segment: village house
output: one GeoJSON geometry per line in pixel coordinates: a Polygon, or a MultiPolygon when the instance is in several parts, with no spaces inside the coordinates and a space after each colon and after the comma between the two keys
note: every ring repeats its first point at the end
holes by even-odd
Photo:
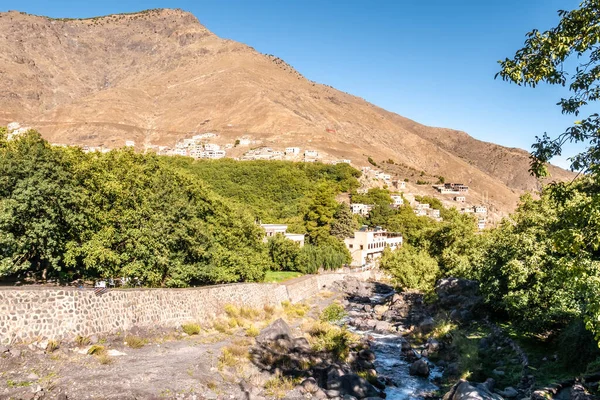
{"type": "Polygon", "coordinates": [[[485,229],[486,224],[486,220],[484,219],[478,219],[478,229],[481,230],[485,229]]]}
{"type": "Polygon", "coordinates": [[[342,163],[351,164],[351,160],[347,159],[339,159],[341,160],[336,160],[332,161],[332,164],[335,165],[342,163]]]}
{"type": "Polygon", "coordinates": [[[134,147],[135,145],[135,141],[129,140],[128,139],[125,143],[125,146],[128,147],[134,147]]]}
{"type": "Polygon", "coordinates": [[[305,150],[304,155],[305,158],[310,159],[315,159],[319,157],[319,155],[318,151],[314,150],[305,150]]]}
{"type": "Polygon", "coordinates": [[[215,151],[220,150],[220,146],[216,144],[211,143],[207,143],[205,144],[204,145],[204,150],[209,151],[215,151]]]}
{"type": "Polygon", "coordinates": [[[240,138],[236,140],[240,141],[239,142],[238,144],[241,146],[249,146],[252,142],[252,140],[248,138],[240,138]]]}
{"type": "Polygon", "coordinates": [[[188,156],[188,149],[184,148],[176,148],[173,152],[174,155],[187,156],[188,156]]]}
{"type": "Polygon", "coordinates": [[[296,155],[300,154],[300,148],[298,147],[289,147],[285,148],[285,154],[288,155],[296,155]]]}
{"type": "Polygon", "coordinates": [[[430,217],[436,219],[440,218],[440,211],[439,209],[435,209],[431,208],[427,210],[429,218],[430,217]]]}
{"type": "Polygon", "coordinates": [[[406,183],[405,181],[393,180],[392,182],[392,186],[394,189],[401,190],[406,189],[406,183]]]}
{"type": "Polygon", "coordinates": [[[478,205],[473,207],[475,213],[480,214],[487,214],[487,207],[486,207],[482,205],[478,205]]]}
{"type": "Polygon", "coordinates": [[[463,202],[463,204],[466,200],[466,197],[464,196],[456,196],[455,198],[454,196],[454,201],[459,202],[463,202]]]}
{"type": "Polygon", "coordinates": [[[358,194],[367,194],[368,192],[368,188],[361,187],[356,190],[358,194]]]}
{"type": "Polygon", "coordinates": [[[402,196],[403,195],[392,195],[389,197],[391,197],[393,201],[392,206],[394,207],[398,207],[403,205],[404,204],[404,200],[402,196]]]}
{"type": "Polygon", "coordinates": [[[220,159],[225,157],[226,153],[224,150],[207,150],[209,151],[204,151],[202,155],[202,158],[211,159],[220,159]]]}
{"type": "Polygon", "coordinates": [[[352,261],[351,265],[359,267],[375,262],[381,255],[385,248],[396,249],[402,245],[403,239],[401,234],[388,232],[378,227],[372,230],[364,227],[354,233],[353,237],[344,239],[344,242],[350,252],[352,257],[352,261]]]}
{"type": "Polygon", "coordinates": [[[364,204],[358,203],[351,203],[350,206],[353,213],[353,214],[357,214],[365,216],[368,216],[369,212],[372,210],[373,206],[371,205],[364,204]]]}
{"type": "Polygon", "coordinates": [[[260,226],[264,229],[266,234],[265,237],[265,241],[270,237],[280,234],[284,235],[287,239],[291,240],[297,243],[299,243],[300,247],[303,247],[305,242],[305,238],[303,234],[286,233],[288,226],[284,224],[261,224],[260,226]]]}

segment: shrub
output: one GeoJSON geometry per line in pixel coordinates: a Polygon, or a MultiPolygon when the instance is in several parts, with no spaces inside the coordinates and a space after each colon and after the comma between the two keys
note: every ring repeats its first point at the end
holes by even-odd
{"type": "Polygon", "coordinates": [[[260,330],[254,325],[252,325],[246,329],[246,334],[251,337],[255,337],[259,335],[260,334],[260,330]]]}
{"type": "Polygon", "coordinates": [[[426,291],[432,291],[439,273],[439,267],[437,261],[429,255],[426,251],[417,249],[407,244],[394,251],[385,250],[380,263],[381,268],[389,272],[393,277],[395,284],[403,289],[416,289],[426,291]]]}
{"type": "Polygon", "coordinates": [[[87,354],[90,355],[98,355],[98,356],[106,353],[106,350],[104,346],[100,345],[93,345],[88,349],[87,354]]]}
{"type": "Polygon", "coordinates": [[[51,353],[55,351],[60,347],[60,343],[58,341],[54,340],[49,340],[45,350],[47,354],[48,353],[51,353]]]}
{"type": "Polygon", "coordinates": [[[239,317],[240,315],[240,309],[235,306],[231,304],[226,304],[224,308],[225,313],[230,317],[235,318],[239,317]]]}
{"type": "Polygon", "coordinates": [[[89,337],[78,335],[75,339],[75,343],[79,346],[85,346],[89,344],[90,342],[90,341],[89,337]]]}
{"type": "Polygon", "coordinates": [[[376,166],[377,166],[376,162],[371,158],[373,157],[368,157],[368,161],[371,165],[376,166]]]}
{"type": "Polygon", "coordinates": [[[286,315],[290,318],[297,318],[305,316],[309,308],[306,304],[300,303],[293,304],[289,301],[284,301],[281,303],[286,315]]]}
{"type": "Polygon", "coordinates": [[[339,327],[325,322],[317,322],[309,328],[310,341],[314,350],[319,352],[323,351],[331,353],[337,360],[345,361],[349,353],[350,346],[358,343],[359,339],[357,335],[353,334],[343,327],[339,327]]]}
{"type": "Polygon", "coordinates": [[[188,335],[196,335],[200,333],[201,332],[201,328],[199,324],[193,323],[187,323],[182,325],[182,330],[188,335]]]}
{"type": "Polygon", "coordinates": [[[146,343],[147,342],[143,339],[137,336],[129,335],[131,336],[126,336],[124,340],[128,347],[133,348],[139,348],[143,347],[146,343]]]}
{"type": "Polygon", "coordinates": [[[343,319],[347,315],[343,307],[336,303],[332,303],[325,308],[321,313],[320,318],[321,321],[330,322],[337,322],[343,319]]]}

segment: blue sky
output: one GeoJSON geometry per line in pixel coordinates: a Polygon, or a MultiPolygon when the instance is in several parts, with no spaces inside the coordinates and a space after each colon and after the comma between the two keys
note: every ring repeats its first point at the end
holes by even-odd
{"type": "MultiPolygon", "coordinates": [[[[219,1],[185,0],[161,0],[143,1],[129,0],[93,2],[58,0],[0,0],[0,11],[12,9],[55,17],[85,17],[160,7],[179,8],[192,12],[205,26],[218,35],[248,44],[261,52],[279,56],[308,78],[364,98],[377,105],[424,124],[463,130],[479,139],[529,150],[535,135],[560,133],[575,120],[573,116],[562,116],[556,103],[566,93],[564,88],[554,87],[522,88],[493,78],[498,69],[497,61],[510,56],[523,44],[525,33],[534,28],[542,30],[554,26],[558,22],[557,9],[576,9],[579,0],[392,0],[388,1],[376,0],[223,0],[219,1]]],[[[561,159],[552,160],[556,165],[568,166],[564,159],[578,148],[570,146],[561,159]]]]}

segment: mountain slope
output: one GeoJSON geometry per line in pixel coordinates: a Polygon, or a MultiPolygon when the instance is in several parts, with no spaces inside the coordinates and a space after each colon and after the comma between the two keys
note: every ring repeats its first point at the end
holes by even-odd
{"type": "MultiPolygon", "coordinates": [[[[13,12],[0,13],[0,125],[15,121],[35,127],[52,142],[120,147],[127,140],[135,140],[137,145],[174,145],[175,141],[196,132],[216,132],[228,140],[247,134],[267,145],[279,148],[291,145],[314,148],[334,157],[350,158],[357,165],[366,165],[367,155],[379,160],[391,159],[432,176],[443,175],[447,180],[469,183],[475,195],[487,193],[492,205],[505,212],[513,208],[521,191],[539,188],[539,183],[527,174],[528,156],[526,152],[477,141],[464,133],[453,130],[427,127],[377,107],[359,98],[307,80],[279,58],[264,55],[245,45],[217,37],[200,24],[194,16],[180,10],[160,9],[125,15],[117,15],[79,20],[59,20],[13,12]]],[[[570,173],[552,167],[555,178],[565,179],[570,173]]]]}

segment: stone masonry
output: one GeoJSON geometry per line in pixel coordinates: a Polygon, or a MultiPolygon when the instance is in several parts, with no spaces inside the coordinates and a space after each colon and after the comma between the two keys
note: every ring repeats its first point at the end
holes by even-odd
{"type": "Polygon", "coordinates": [[[347,275],[352,275],[365,279],[370,276],[370,271],[344,273],[333,273],[301,277],[284,284],[252,283],[234,284],[181,289],[113,289],[97,297],[92,289],[23,287],[0,288],[0,343],[8,343],[70,338],[77,335],[88,336],[95,334],[123,331],[136,327],[150,327],[154,326],[175,327],[186,322],[210,319],[221,313],[226,304],[244,305],[248,307],[261,308],[265,305],[276,305],[285,300],[296,302],[306,299],[347,275]]]}

